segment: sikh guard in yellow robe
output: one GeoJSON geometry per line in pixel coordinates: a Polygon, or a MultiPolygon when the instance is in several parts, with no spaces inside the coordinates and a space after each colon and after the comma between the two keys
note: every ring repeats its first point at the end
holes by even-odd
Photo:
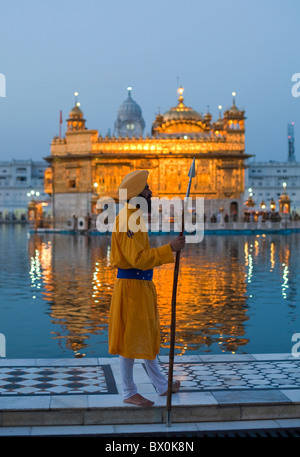
{"type": "MultiPolygon", "coordinates": [[[[155,286],[152,280],[154,267],[174,262],[173,252],[183,248],[185,243],[185,236],[177,237],[169,244],[151,249],[142,211],[126,202],[124,206],[116,218],[112,235],[111,250],[111,260],[112,266],[118,268],[118,272],[111,303],[109,322],[109,354],[119,354],[122,380],[123,384],[123,398],[125,402],[143,406],[152,406],[153,402],[146,399],[137,393],[137,389],[133,379],[133,371],[134,359],[144,359],[148,375],[155,386],[159,395],[165,395],[167,391],[167,380],[160,370],[156,359],[160,346],[160,327],[155,286]],[[130,217],[139,217],[139,230],[130,230],[130,217]]],[[[118,191],[127,190],[127,200],[140,195],[150,203],[152,193],[147,183],[148,171],[144,170],[135,170],[127,175],[123,180],[118,191]]],[[[179,391],[179,383],[177,380],[172,387],[174,392],[179,391]]]]}

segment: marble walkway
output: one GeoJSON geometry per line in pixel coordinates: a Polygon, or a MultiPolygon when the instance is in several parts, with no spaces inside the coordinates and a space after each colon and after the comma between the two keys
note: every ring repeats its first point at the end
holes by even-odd
{"type": "MultiPolygon", "coordinates": [[[[97,433],[104,433],[117,427],[134,425],[135,429],[142,424],[161,426],[166,422],[166,397],[159,397],[149,380],[142,360],[136,360],[134,371],[135,379],[139,392],[156,403],[152,408],[142,408],[126,404],[122,401],[119,365],[117,356],[107,358],[55,359],[0,359],[0,435],[12,429],[32,431],[34,427],[88,427],[97,427],[97,433]]],[[[175,357],[174,378],[181,381],[180,392],[172,396],[172,422],[177,428],[190,429],[199,424],[237,423],[242,427],[249,421],[271,421],[273,426],[276,421],[289,420],[296,421],[300,419],[300,360],[291,354],[223,354],[221,355],[198,355],[175,357]]],[[[159,360],[163,371],[167,374],[168,366],[168,357],[160,355],[159,360]]]]}

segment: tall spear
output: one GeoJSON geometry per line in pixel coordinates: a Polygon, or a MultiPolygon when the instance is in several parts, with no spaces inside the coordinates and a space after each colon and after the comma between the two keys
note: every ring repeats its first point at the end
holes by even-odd
{"type": "MultiPolygon", "coordinates": [[[[172,393],[173,375],[174,355],[175,339],[176,317],[176,301],[178,278],[179,273],[180,255],[180,250],[176,252],[175,266],[174,269],[173,290],[172,294],[171,315],[171,338],[170,342],[169,365],[168,383],[167,402],[166,406],[167,414],[167,421],[166,426],[169,427],[171,426],[171,409],[172,393]]],[[[187,201],[188,197],[189,197],[192,179],[195,175],[195,158],[194,158],[188,173],[189,181],[187,189],[186,196],[184,202],[184,206],[187,201]]],[[[184,232],[184,210],[183,208],[182,219],[182,229],[180,235],[182,236],[184,232]]]]}

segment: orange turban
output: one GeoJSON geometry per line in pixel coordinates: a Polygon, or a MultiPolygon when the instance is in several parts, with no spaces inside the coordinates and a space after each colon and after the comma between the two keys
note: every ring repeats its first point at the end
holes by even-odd
{"type": "Polygon", "coordinates": [[[134,170],[125,176],[121,183],[119,187],[119,190],[126,189],[127,191],[127,200],[130,200],[132,198],[137,196],[143,191],[146,186],[149,173],[147,170],[134,170]]]}

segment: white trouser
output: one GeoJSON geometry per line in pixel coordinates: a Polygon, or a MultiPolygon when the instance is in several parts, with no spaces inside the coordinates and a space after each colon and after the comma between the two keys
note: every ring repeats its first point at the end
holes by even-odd
{"type": "MultiPolygon", "coordinates": [[[[121,373],[123,388],[123,399],[127,399],[137,393],[137,388],[134,382],[133,377],[133,368],[135,359],[125,358],[119,355],[121,373]]],[[[148,375],[151,381],[154,385],[156,389],[158,394],[161,395],[167,391],[168,385],[168,380],[161,372],[158,364],[157,359],[152,360],[144,359],[145,364],[148,375]]]]}

